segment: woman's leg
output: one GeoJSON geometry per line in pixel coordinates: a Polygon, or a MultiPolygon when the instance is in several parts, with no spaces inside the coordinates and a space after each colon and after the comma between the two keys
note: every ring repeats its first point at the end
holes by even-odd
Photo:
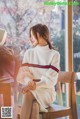
{"type": "Polygon", "coordinates": [[[21,117],[20,115],[21,119],[30,119],[30,116],[33,102],[35,99],[31,92],[28,91],[26,94],[24,94],[22,107],[21,112],[21,117]]]}
{"type": "MultiPolygon", "coordinates": [[[[35,100],[34,99],[33,103],[31,115],[31,118],[29,119],[39,119],[39,107],[40,107],[39,103],[35,100]]],[[[41,119],[41,118],[40,117],[40,119],[41,119]]]]}

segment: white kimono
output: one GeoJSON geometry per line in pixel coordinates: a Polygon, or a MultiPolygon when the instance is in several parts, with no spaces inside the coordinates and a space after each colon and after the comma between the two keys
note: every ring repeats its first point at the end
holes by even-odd
{"type": "Polygon", "coordinates": [[[59,52],[53,49],[49,49],[49,46],[48,45],[44,46],[41,46],[37,45],[37,46],[26,51],[25,55],[24,53],[23,64],[25,63],[29,64],[26,66],[22,66],[24,67],[20,68],[17,78],[17,80],[19,83],[26,84],[27,81],[24,81],[24,78],[27,77],[35,79],[41,79],[41,81],[40,82],[36,82],[36,89],[34,90],[30,90],[31,92],[34,96],[40,105],[40,111],[48,112],[46,108],[50,106],[55,100],[56,97],[55,86],[57,82],[58,75],[60,67],[60,56],[59,52]]]}

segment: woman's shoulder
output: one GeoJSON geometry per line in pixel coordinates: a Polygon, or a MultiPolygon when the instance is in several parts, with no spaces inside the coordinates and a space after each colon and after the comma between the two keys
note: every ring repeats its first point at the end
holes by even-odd
{"type": "Polygon", "coordinates": [[[57,55],[61,56],[60,55],[59,51],[58,51],[54,49],[52,49],[52,54],[59,56],[57,55]]]}
{"type": "Polygon", "coordinates": [[[34,48],[30,48],[26,50],[24,55],[28,55],[34,52],[34,48]]]}

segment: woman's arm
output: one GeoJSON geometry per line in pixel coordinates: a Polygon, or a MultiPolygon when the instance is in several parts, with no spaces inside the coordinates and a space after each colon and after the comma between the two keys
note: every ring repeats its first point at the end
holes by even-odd
{"type": "MultiPolygon", "coordinates": [[[[34,77],[32,73],[30,71],[28,66],[23,66],[21,67],[20,67],[17,77],[17,82],[22,83],[23,85],[24,81],[24,78],[27,77],[31,79],[34,79],[34,77]]],[[[28,52],[26,52],[23,59],[22,64],[24,63],[28,63],[28,61],[29,57],[28,52]]]]}
{"type": "MultiPolygon", "coordinates": [[[[36,82],[36,88],[48,88],[52,87],[57,83],[58,75],[59,72],[54,69],[50,68],[49,68],[47,72],[43,75],[42,75],[40,79],[42,80],[38,82],[36,82]]],[[[54,56],[51,63],[51,66],[53,66],[59,70],[60,68],[60,54],[57,52],[54,56]]]]}

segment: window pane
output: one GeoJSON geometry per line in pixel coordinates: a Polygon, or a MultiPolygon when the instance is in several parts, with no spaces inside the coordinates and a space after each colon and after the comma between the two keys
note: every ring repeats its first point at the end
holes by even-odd
{"type": "MultiPolygon", "coordinates": [[[[76,73],[76,82],[75,80],[76,94],[77,103],[78,113],[78,119],[80,119],[80,5],[76,5],[78,6],[73,6],[73,22],[72,20],[73,26],[73,58],[74,64],[73,68],[74,66],[74,70],[76,73]]],[[[78,2],[79,1],[80,2],[79,0],[76,1],[78,2]]]]}
{"type": "Polygon", "coordinates": [[[80,72],[80,6],[73,6],[73,53],[74,67],[74,71],[76,72],[80,72]]]}
{"type": "Polygon", "coordinates": [[[50,26],[51,40],[53,41],[53,45],[59,50],[61,57],[61,70],[64,71],[65,69],[65,8],[61,7],[61,9],[58,5],[57,9],[52,11],[51,14],[52,14],[50,22],[51,25],[50,26]]]}
{"type": "MultiPolygon", "coordinates": [[[[44,2],[46,0],[36,0],[28,1],[30,0],[24,1],[26,0],[19,0],[17,3],[16,0],[3,0],[5,1],[0,1],[0,28],[6,29],[6,30],[8,33],[5,46],[6,45],[12,48],[17,55],[20,54],[21,50],[26,49],[30,47],[29,42],[29,28],[33,25],[37,24],[38,23],[42,23],[47,25],[50,31],[50,37],[52,41],[54,47],[59,50],[59,51],[61,55],[61,70],[65,70],[65,31],[65,6],[55,5],[45,5],[44,2]]],[[[56,2],[60,1],[58,0],[54,1],[56,2]]],[[[22,56],[25,53],[21,53],[22,56]]]]}

